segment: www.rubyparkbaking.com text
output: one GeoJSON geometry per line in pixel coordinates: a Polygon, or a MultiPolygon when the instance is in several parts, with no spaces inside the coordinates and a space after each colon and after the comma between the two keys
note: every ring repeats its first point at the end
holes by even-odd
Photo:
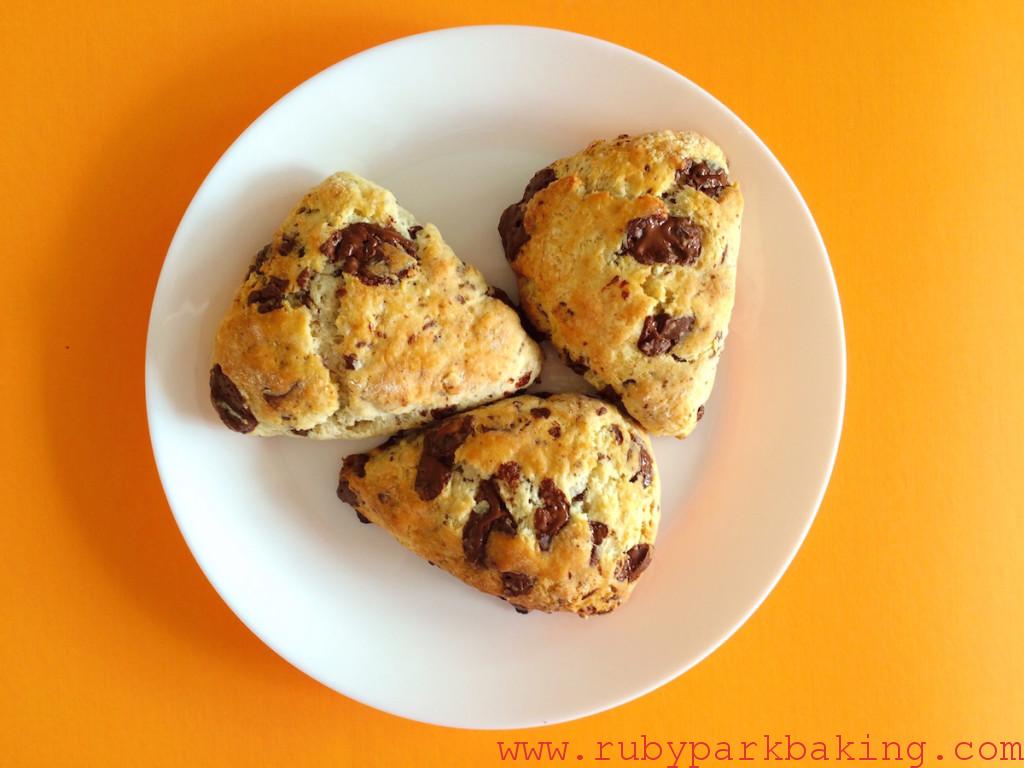
{"type": "Polygon", "coordinates": [[[758,739],[734,741],[692,740],[661,740],[643,735],[631,740],[574,742],[564,741],[496,741],[498,757],[502,763],[545,765],[569,765],[600,768],[642,765],[669,768],[773,768],[807,768],[831,765],[835,768],[855,768],[845,763],[878,763],[908,768],[938,768],[944,761],[962,768],[994,768],[998,765],[1024,767],[1024,738],[1008,739],[978,738],[953,741],[940,746],[923,740],[893,740],[873,739],[869,734],[859,740],[839,735],[821,739],[806,739],[784,734],[780,736],[765,735],[758,739]]]}

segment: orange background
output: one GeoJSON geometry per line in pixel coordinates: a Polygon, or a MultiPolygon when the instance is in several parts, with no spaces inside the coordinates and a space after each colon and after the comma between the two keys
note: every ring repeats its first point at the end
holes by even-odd
{"type": "Polygon", "coordinates": [[[609,39],[665,62],[720,97],[768,143],[803,191],[829,247],[844,305],[849,347],[849,392],[845,431],[831,488],[804,547],[774,593],[732,640],[687,675],[638,701],[583,721],[521,733],[530,739],[755,738],[766,732],[929,739],[948,754],[955,739],[1024,738],[1024,425],[1020,383],[1024,372],[1024,255],[1018,228],[1024,207],[1024,3],[575,3],[535,0],[488,12],[486,3],[306,1],[254,4],[186,2],[79,4],[15,3],[0,9],[1,214],[5,241],[0,400],[5,410],[0,583],[0,763],[7,765],[416,765],[498,765],[494,741],[515,734],[460,732],[403,721],[347,700],[300,674],[262,645],[221,602],[193,562],[167,508],[149,451],[143,393],[143,355],[149,304],[167,244],[192,194],[232,139],[280,95],[321,69],[368,46],[427,29],[474,23],[515,22],[561,27],[609,39]]]}

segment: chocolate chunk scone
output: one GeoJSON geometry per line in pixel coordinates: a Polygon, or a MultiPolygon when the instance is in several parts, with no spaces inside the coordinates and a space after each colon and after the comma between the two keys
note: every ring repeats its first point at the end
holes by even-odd
{"type": "Polygon", "coordinates": [[[521,302],[528,319],[549,338],[568,364],[607,397],[622,404],[650,433],[686,437],[693,429],[711,392],[733,307],[743,199],[721,149],[702,135],[665,132],[595,142],[574,156],[556,161],[533,176],[520,200],[504,211],[498,228],[507,257],[517,275],[521,302]]]}
{"type": "Polygon", "coordinates": [[[422,224],[398,205],[390,192],[351,173],[337,173],[310,191],[295,207],[269,245],[259,252],[217,333],[210,382],[212,403],[225,424],[236,431],[261,435],[304,435],[317,438],[362,437],[416,426],[452,412],[492,401],[527,387],[539,375],[542,357],[539,347],[524,332],[516,312],[490,290],[479,272],[458,259],[432,224],[422,224]]]}
{"type": "Polygon", "coordinates": [[[338,497],[355,508],[361,520],[381,525],[406,547],[477,589],[506,599],[519,610],[572,611],[582,616],[609,612],[628,598],[639,576],[651,562],[660,513],[659,482],[649,438],[630,420],[602,401],[575,393],[547,397],[519,396],[451,417],[417,434],[394,437],[372,452],[347,456],[340,471],[338,497]]]}

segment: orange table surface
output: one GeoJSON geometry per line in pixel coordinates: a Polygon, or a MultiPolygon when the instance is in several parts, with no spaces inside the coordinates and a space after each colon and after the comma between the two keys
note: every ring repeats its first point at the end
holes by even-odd
{"type": "MultiPolygon", "coordinates": [[[[6,234],[0,396],[5,412],[0,553],[0,764],[16,766],[356,765],[499,766],[496,740],[547,739],[591,745],[595,740],[761,738],[764,734],[928,740],[930,768],[959,741],[1024,740],[1024,408],[1020,394],[1024,368],[1024,255],[1016,226],[1024,212],[1024,3],[625,2],[385,3],[302,2],[11,3],[0,10],[2,128],[0,209],[6,234]],[[635,702],[570,724],[506,733],[460,731],[407,722],[352,702],[302,675],[261,644],[216,596],[189,554],[167,507],[149,450],[143,388],[144,343],[150,302],[167,245],[192,194],[235,135],[286,91],[341,58],[390,39],[445,26],[504,22],[560,27],[612,40],[663,61],[718,96],[767,142],[802,190],[829,248],[844,306],[849,352],[849,389],[844,435],[830,488],[806,543],[776,590],[734,638],[689,673],[635,702]]],[[[640,642],[613,663],[645,652],[640,642]]]]}

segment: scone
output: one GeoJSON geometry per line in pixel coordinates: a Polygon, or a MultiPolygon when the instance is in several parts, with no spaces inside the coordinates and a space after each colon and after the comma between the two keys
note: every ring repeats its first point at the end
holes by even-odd
{"type": "Polygon", "coordinates": [[[271,243],[259,252],[217,333],[210,379],[211,399],[224,424],[236,431],[261,435],[305,435],[316,438],[349,438],[377,435],[416,426],[443,415],[497,399],[527,387],[540,372],[542,355],[538,345],[525,334],[515,311],[490,289],[479,272],[458,259],[432,224],[422,224],[398,205],[392,193],[351,173],[337,173],[307,193],[284,222],[271,243]]]}
{"type": "Polygon", "coordinates": [[[726,159],[721,149],[702,135],[669,131],[591,143],[585,150],[539,171],[528,184],[521,200],[504,211],[498,228],[508,260],[517,275],[521,305],[529,320],[550,339],[565,361],[606,397],[620,403],[643,427],[655,434],[685,437],[693,430],[710,395],[733,307],[743,201],[738,185],[729,179],[726,159]]]}
{"type": "Polygon", "coordinates": [[[571,611],[583,616],[609,612],[628,598],[638,577],[651,562],[660,513],[658,477],[649,440],[632,421],[600,400],[575,393],[544,397],[519,396],[449,418],[419,434],[394,437],[372,452],[347,456],[340,472],[338,496],[355,508],[361,520],[382,526],[407,548],[481,591],[504,598],[520,610],[571,611]]]}

